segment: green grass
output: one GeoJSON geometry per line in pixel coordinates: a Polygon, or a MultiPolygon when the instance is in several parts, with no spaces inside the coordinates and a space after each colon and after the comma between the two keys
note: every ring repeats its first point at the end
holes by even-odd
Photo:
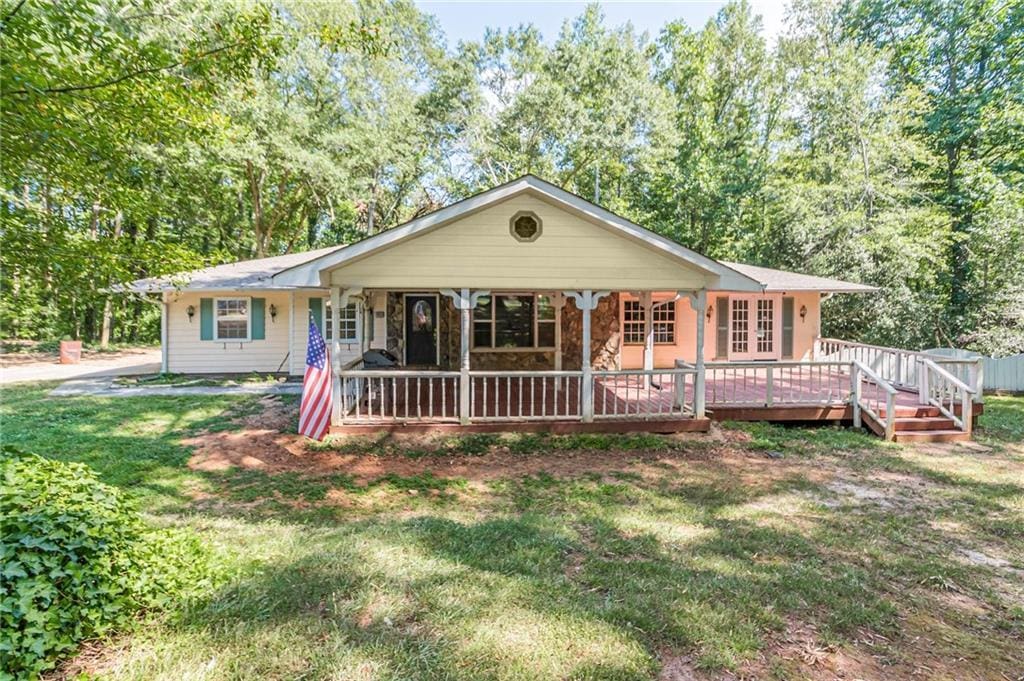
{"type": "Polygon", "coordinates": [[[159,374],[124,376],[117,377],[114,381],[117,385],[132,387],[143,386],[186,386],[219,387],[240,385],[269,384],[284,382],[285,377],[281,375],[272,373],[251,372],[246,374],[233,374],[221,376],[201,376],[186,374],[164,373],[159,374]]]}
{"type": "Polygon", "coordinates": [[[315,448],[309,456],[354,456],[401,470],[362,480],[344,469],[318,473],[240,469],[203,473],[188,469],[190,450],[181,441],[204,430],[235,431],[234,418],[260,409],[254,397],[46,398],[44,388],[18,387],[3,391],[3,441],[49,457],[88,462],[104,480],[133,491],[158,522],[190,525],[213,549],[226,580],[203,599],[120,640],[107,642],[87,670],[97,678],[322,679],[656,679],[665,656],[687,656],[696,673],[745,672],[764,678],[806,678],[802,653],[784,647],[794,626],[813,632],[813,645],[829,656],[844,652],[869,663],[865,678],[902,678],[924,663],[935,678],[1012,678],[1024,667],[1024,451],[1020,428],[1024,398],[990,399],[976,448],[911,449],[845,429],[732,424],[724,441],[650,436],[478,435],[413,443],[391,438],[335,439],[315,448]],[[529,472],[497,477],[474,476],[472,467],[497,456],[530,465],[529,472]],[[1007,562],[996,566],[970,563],[965,549],[1007,562]],[[570,453],[579,470],[555,474],[553,464],[570,453]],[[444,462],[464,464],[468,474],[446,475],[444,462]],[[621,454],[621,465],[587,466],[621,454]]]}

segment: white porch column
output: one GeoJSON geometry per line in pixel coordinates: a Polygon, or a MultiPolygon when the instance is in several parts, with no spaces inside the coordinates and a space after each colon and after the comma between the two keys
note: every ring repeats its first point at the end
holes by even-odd
{"type": "MultiPolygon", "coordinates": [[[[651,292],[640,292],[639,297],[640,303],[644,311],[644,336],[643,359],[643,369],[650,372],[654,367],[654,337],[653,314],[653,296],[651,292]]],[[[645,374],[643,384],[645,387],[649,387],[651,379],[650,374],[645,374]]]]}
{"type": "Polygon", "coordinates": [[[489,291],[481,291],[471,292],[467,287],[458,291],[451,289],[440,289],[442,294],[452,298],[455,306],[460,312],[460,372],[459,395],[459,416],[461,424],[466,425],[471,421],[470,336],[472,328],[472,311],[475,307],[480,297],[489,295],[489,291]]]}
{"type": "Polygon", "coordinates": [[[169,350],[168,346],[169,334],[169,297],[166,292],[161,295],[161,373],[169,373],[169,350]]]}
{"type": "Polygon", "coordinates": [[[573,298],[577,306],[582,311],[582,343],[581,354],[582,384],[581,388],[582,408],[582,421],[587,422],[593,421],[594,413],[592,363],[591,332],[591,313],[596,307],[601,297],[609,295],[610,291],[599,291],[585,290],[581,292],[571,291],[564,291],[565,295],[573,298]]]}
{"type": "Polygon", "coordinates": [[[295,290],[289,292],[288,330],[288,375],[294,374],[295,358],[294,337],[295,315],[295,290]]]}
{"type": "Polygon", "coordinates": [[[703,418],[705,414],[705,371],[704,344],[706,317],[706,290],[702,289],[697,292],[695,308],[697,324],[696,333],[696,364],[697,373],[695,381],[694,409],[696,418],[703,418]]]}
{"type": "Polygon", "coordinates": [[[344,303],[340,287],[332,285],[330,288],[331,314],[328,322],[331,326],[332,339],[330,357],[332,373],[332,411],[331,422],[333,426],[341,423],[342,415],[342,399],[341,380],[339,374],[341,367],[340,318],[339,312],[343,304],[347,305],[348,291],[345,292],[344,303]]]}

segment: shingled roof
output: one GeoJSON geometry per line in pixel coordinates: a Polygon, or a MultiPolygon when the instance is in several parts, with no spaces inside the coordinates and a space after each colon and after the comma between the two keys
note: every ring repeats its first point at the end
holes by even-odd
{"type": "Polygon", "coordinates": [[[277,286],[271,280],[272,276],[284,270],[307,262],[344,247],[334,246],[326,248],[231,263],[158,277],[137,280],[113,290],[132,292],[158,292],[174,290],[226,290],[292,288],[277,286]]]}
{"type": "Polygon", "coordinates": [[[841,293],[864,293],[878,290],[878,287],[834,279],[738,263],[722,261],[724,264],[761,283],[765,286],[765,291],[782,292],[815,291],[841,293]]]}

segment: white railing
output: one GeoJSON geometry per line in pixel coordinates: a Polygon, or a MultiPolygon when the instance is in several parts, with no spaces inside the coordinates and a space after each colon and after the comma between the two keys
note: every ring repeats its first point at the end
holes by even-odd
{"type": "Polygon", "coordinates": [[[675,369],[593,371],[594,420],[654,420],[694,416],[694,400],[697,369],[678,365],[675,369]]]}
{"type": "Polygon", "coordinates": [[[921,382],[920,393],[922,401],[935,407],[945,416],[953,422],[959,430],[969,434],[972,430],[974,389],[931,359],[921,359],[921,382]],[[960,411],[957,417],[957,407],[960,411]]]}
{"type": "Polygon", "coordinates": [[[393,422],[442,422],[459,420],[459,372],[393,370],[389,369],[373,370],[358,369],[337,372],[341,383],[342,408],[342,423],[349,424],[393,422]]]}
{"type": "Polygon", "coordinates": [[[982,362],[977,359],[950,358],[921,352],[847,341],[830,338],[818,338],[815,342],[814,359],[834,361],[858,361],[874,371],[894,387],[912,390],[919,389],[921,384],[919,366],[921,360],[927,359],[945,368],[975,390],[975,401],[982,401],[982,362]]]}
{"type": "Polygon", "coordinates": [[[705,381],[708,405],[762,407],[804,405],[828,405],[849,403],[850,394],[850,377],[851,363],[838,361],[805,362],[798,361],[758,362],[710,363],[705,365],[706,376],[705,381]]]}
{"type": "Polygon", "coordinates": [[[875,371],[858,360],[852,361],[851,376],[853,418],[854,426],[859,429],[863,412],[884,430],[884,439],[893,440],[895,436],[895,421],[896,417],[895,400],[897,390],[875,371]]]}
{"type": "Polygon", "coordinates": [[[558,371],[470,371],[470,420],[479,422],[508,421],[529,421],[578,420],[582,419],[582,372],[558,371]]]}

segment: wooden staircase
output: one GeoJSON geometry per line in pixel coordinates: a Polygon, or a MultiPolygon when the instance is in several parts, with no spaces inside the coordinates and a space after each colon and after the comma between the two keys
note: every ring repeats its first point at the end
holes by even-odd
{"type": "MultiPolygon", "coordinates": [[[[971,434],[958,429],[952,420],[942,414],[937,407],[925,405],[918,406],[896,406],[896,410],[894,442],[941,442],[970,441],[971,434]]],[[[866,416],[862,421],[873,432],[881,437],[885,436],[885,426],[866,416]]],[[[884,420],[885,416],[884,411],[880,415],[884,420]]]]}

